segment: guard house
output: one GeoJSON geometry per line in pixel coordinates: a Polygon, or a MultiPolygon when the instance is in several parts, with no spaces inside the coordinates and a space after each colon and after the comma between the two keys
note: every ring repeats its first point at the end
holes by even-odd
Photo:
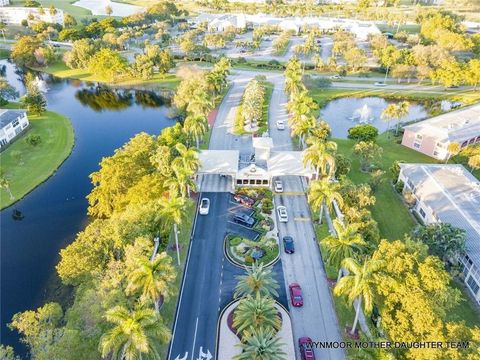
{"type": "Polygon", "coordinates": [[[228,192],[233,190],[237,187],[270,187],[274,177],[287,176],[301,176],[311,180],[314,174],[314,169],[304,166],[303,161],[303,152],[299,151],[272,151],[273,147],[273,140],[269,137],[257,137],[252,139],[252,143],[254,150],[254,154],[249,162],[240,161],[240,152],[236,150],[204,150],[199,153],[200,167],[197,173],[197,183],[201,192],[228,192]]]}

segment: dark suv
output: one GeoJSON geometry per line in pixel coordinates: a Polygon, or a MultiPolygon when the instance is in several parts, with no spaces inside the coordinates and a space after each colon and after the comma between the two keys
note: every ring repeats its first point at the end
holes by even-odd
{"type": "Polygon", "coordinates": [[[238,223],[247,227],[253,227],[253,226],[255,222],[254,218],[245,214],[236,214],[233,219],[234,222],[238,223]]]}

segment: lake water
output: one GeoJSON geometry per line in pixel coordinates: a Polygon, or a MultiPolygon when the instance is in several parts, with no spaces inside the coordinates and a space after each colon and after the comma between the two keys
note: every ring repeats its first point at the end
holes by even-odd
{"type": "MultiPolygon", "coordinates": [[[[67,116],[71,119],[75,133],[75,144],[72,154],[60,168],[56,174],[16,204],[0,212],[1,228],[0,232],[1,246],[1,344],[14,346],[20,355],[24,354],[25,348],[18,342],[18,335],[5,327],[14,313],[36,308],[46,301],[48,280],[55,276],[55,266],[59,260],[58,251],[73,241],[75,234],[83,228],[88,220],[86,215],[87,203],[85,196],[92,190],[88,175],[97,170],[102,157],[112,155],[114,151],[135,135],[143,131],[152,134],[158,134],[163,128],[173,125],[174,121],[168,118],[169,108],[162,98],[150,92],[116,91],[85,84],[79,81],[67,81],[45,77],[48,90],[46,94],[49,109],[67,116]],[[22,214],[22,220],[14,216],[16,210],[22,214]]],[[[18,81],[12,65],[8,64],[7,77],[11,83],[19,87],[24,86],[18,81]]],[[[4,60],[0,64],[7,64],[4,60]]]]}
{"type": "MultiPolygon", "coordinates": [[[[349,128],[361,123],[368,123],[378,128],[380,134],[388,129],[388,124],[381,119],[381,114],[388,105],[394,102],[378,97],[368,97],[362,98],[348,97],[334,100],[328,103],[321,111],[321,116],[331,127],[333,138],[347,138],[349,128]]],[[[415,120],[419,120],[427,117],[428,115],[424,107],[420,104],[412,103],[411,102],[408,115],[400,119],[401,122],[407,122],[415,120]]],[[[396,121],[390,122],[390,128],[396,127],[396,121]]]]}

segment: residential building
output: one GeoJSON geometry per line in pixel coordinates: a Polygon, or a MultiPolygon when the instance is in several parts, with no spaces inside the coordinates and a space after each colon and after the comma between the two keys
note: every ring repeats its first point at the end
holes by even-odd
{"type": "Polygon", "coordinates": [[[16,25],[20,25],[24,19],[30,22],[38,22],[43,21],[49,23],[57,23],[63,25],[64,23],[64,15],[63,10],[59,9],[54,9],[56,10],[53,15],[48,8],[41,8],[19,7],[0,7],[0,21],[1,21],[7,24],[16,25]]]}
{"type": "Polygon", "coordinates": [[[460,260],[465,278],[465,283],[479,304],[480,301],[480,183],[464,166],[456,164],[400,164],[400,171],[399,178],[405,185],[403,191],[411,193],[415,201],[412,209],[422,220],[425,224],[448,223],[458,228],[464,229],[466,234],[466,249],[460,260]]]}
{"type": "Polygon", "coordinates": [[[0,7],[8,6],[10,4],[10,0],[0,0],[0,7]]]}
{"type": "Polygon", "coordinates": [[[25,110],[14,110],[0,109],[0,149],[2,149],[10,143],[20,134],[28,127],[29,123],[27,115],[25,110]]]}
{"type": "Polygon", "coordinates": [[[443,160],[447,159],[449,155],[447,150],[449,143],[458,143],[463,148],[469,145],[480,142],[480,103],[475,105],[447,113],[422,121],[404,127],[404,134],[402,140],[403,145],[430,156],[439,160],[443,160]]]}

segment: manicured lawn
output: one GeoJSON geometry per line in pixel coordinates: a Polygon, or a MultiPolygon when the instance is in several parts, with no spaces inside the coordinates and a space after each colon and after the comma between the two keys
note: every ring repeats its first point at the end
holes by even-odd
{"type": "MultiPolygon", "coordinates": [[[[370,209],[374,218],[378,223],[380,231],[382,237],[390,240],[403,239],[405,233],[407,233],[416,225],[415,221],[398,195],[390,184],[391,178],[389,169],[395,160],[413,163],[434,163],[434,159],[396,143],[392,138],[388,139],[386,133],[379,136],[377,143],[383,148],[383,155],[380,161],[379,167],[385,172],[384,181],[375,192],[376,204],[370,209]]],[[[355,143],[353,140],[343,139],[333,139],[338,145],[338,152],[343,154],[352,160],[352,167],[348,177],[356,183],[368,183],[370,178],[369,174],[361,172],[359,162],[352,154],[352,148],[355,143]]]]}
{"type": "Polygon", "coordinates": [[[0,60],[7,59],[8,59],[10,55],[10,51],[6,49],[2,49],[4,48],[0,49],[0,60]]]}
{"type": "MultiPolygon", "coordinates": [[[[92,17],[92,13],[88,10],[84,8],[71,5],[77,0],[37,0],[44,8],[48,8],[53,4],[57,8],[63,10],[73,16],[78,20],[82,18],[88,17],[92,17]]],[[[25,0],[11,0],[10,3],[15,6],[23,6],[25,0]]]]}
{"type": "MultiPolygon", "coordinates": [[[[175,251],[169,249],[168,253],[172,257],[174,265],[177,271],[177,278],[172,286],[174,290],[169,301],[163,305],[160,311],[162,317],[164,321],[169,328],[173,329],[175,315],[177,303],[180,291],[186,258],[190,241],[190,237],[196,210],[196,202],[190,200],[186,213],[184,222],[179,227],[179,237],[180,251],[181,267],[178,266],[177,255],[175,251]]],[[[169,343],[161,345],[161,357],[162,359],[167,357],[168,347],[169,343]]],[[[174,245],[175,241],[172,230],[170,238],[169,245],[174,245]]]]}
{"type": "Polygon", "coordinates": [[[452,282],[452,286],[461,290],[462,294],[463,301],[447,313],[447,321],[465,321],[466,325],[470,327],[476,326],[480,326],[480,312],[467,293],[467,290],[464,285],[461,285],[455,282],[452,282]]]}
{"type": "MultiPolygon", "coordinates": [[[[57,62],[44,68],[34,69],[49,73],[61,78],[66,78],[79,79],[84,81],[101,82],[105,82],[105,80],[91,74],[85,69],[70,69],[61,61],[57,62]]],[[[171,90],[175,89],[180,81],[174,74],[154,74],[153,78],[148,80],[134,79],[129,79],[116,82],[113,85],[124,86],[142,85],[154,88],[168,89],[171,90]]]]}
{"type": "Polygon", "coordinates": [[[53,174],[56,170],[69,155],[74,143],[74,133],[70,121],[65,117],[59,114],[51,112],[47,112],[40,116],[29,115],[30,124],[29,129],[0,154],[1,171],[8,180],[14,198],[12,201],[7,192],[3,189],[1,190],[0,207],[3,208],[20,199],[53,174]],[[40,145],[32,146],[26,142],[26,138],[32,135],[38,135],[42,138],[40,145]]]}

